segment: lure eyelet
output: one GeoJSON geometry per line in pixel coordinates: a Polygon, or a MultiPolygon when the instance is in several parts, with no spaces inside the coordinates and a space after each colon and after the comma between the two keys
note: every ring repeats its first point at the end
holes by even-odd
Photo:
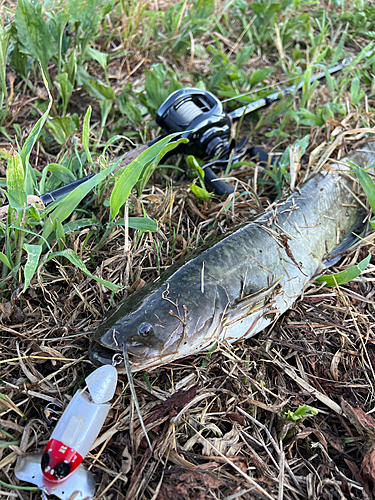
{"type": "Polygon", "coordinates": [[[152,326],[150,324],[144,323],[139,327],[138,331],[141,336],[145,338],[150,336],[153,332],[154,331],[152,326]]]}

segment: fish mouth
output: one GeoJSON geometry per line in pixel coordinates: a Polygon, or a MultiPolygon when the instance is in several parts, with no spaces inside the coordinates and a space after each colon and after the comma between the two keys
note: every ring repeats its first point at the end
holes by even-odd
{"type": "MultiPolygon", "coordinates": [[[[122,349],[110,348],[96,341],[91,341],[88,354],[91,361],[95,366],[100,366],[104,364],[112,364],[118,366],[124,366],[123,358],[124,354],[122,349]]],[[[144,360],[151,349],[143,344],[133,342],[135,343],[128,344],[127,350],[131,358],[129,362],[138,363],[144,360]]]]}

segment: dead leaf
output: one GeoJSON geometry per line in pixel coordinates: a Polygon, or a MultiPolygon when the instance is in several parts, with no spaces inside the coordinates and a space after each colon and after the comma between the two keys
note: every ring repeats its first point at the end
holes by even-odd
{"type": "Polygon", "coordinates": [[[370,438],[375,440],[375,420],[373,416],[367,414],[363,409],[359,407],[355,408],[346,401],[342,399],[341,407],[347,417],[351,423],[356,428],[358,432],[368,434],[370,438]]]}
{"type": "Polygon", "coordinates": [[[325,438],[328,443],[335,449],[340,452],[344,452],[345,446],[345,444],[344,439],[334,433],[329,425],[324,421],[319,425],[319,429],[322,434],[325,438]]]}
{"type": "Polygon", "coordinates": [[[340,363],[341,359],[340,349],[334,355],[331,362],[330,369],[331,374],[335,381],[337,381],[339,380],[339,376],[338,367],[340,363]]]}
{"type": "MultiPolygon", "coordinates": [[[[161,423],[174,417],[196,396],[197,386],[193,386],[188,390],[181,389],[161,404],[155,407],[155,411],[145,419],[144,423],[148,431],[152,429],[156,432],[161,423]],[[149,426],[154,422],[155,426],[149,426]]],[[[136,434],[142,429],[138,428],[135,433],[136,434]]]]}
{"type": "Polygon", "coordinates": [[[237,413],[227,413],[226,416],[227,417],[231,420],[235,422],[237,422],[243,426],[244,424],[245,426],[245,420],[244,416],[241,415],[237,413]]]}
{"type": "Polygon", "coordinates": [[[173,467],[170,469],[165,471],[164,479],[158,496],[158,500],[174,500],[178,498],[193,500],[206,500],[207,496],[209,490],[216,490],[220,489],[220,493],[223,487],[228,486],[227,482],[224,479],[220,478],[209,472],[195,469],[188,470],[181,468],[173,467]]]}
{"type": "Polygon", "coordinates": [[[16,305],[9,302],[4,302],[0,304],[0,321],[5,323],[16,324],[23,323],[24,319],[24,315],[22,310],[16,305]]]}
{"type": "Polygon", "coordinates": [[[121,470],[124,475],[125,475],[130,471],[132,464],[132,457],[129,451],[128,446],[125,446],[122,453],[121,466],[121,470]]]}
{"type": "Polygon", "coordinates": [[[361,469],[361,475],[365,485],[367,485],[369,491],[372,496],[375,494],[375,445],[372,446],[368,451],[364,457],[362,462],[361,469]]]}
{"type": "Polygon", "coordinates": [[[304,439],[305,439],[311,434],[315,434],[320,443],[326,451],[328,451],[327,444],[325,437],[322,432],[318,429],[313,428],[309,427],[304,429],[297,434],[293,439],[291,443],[292,444],[293,444],[299,440],[304,439]]]}
{"type": "Polygon", "coordinates": [[[359,484],[363,485],[366,492],[370,498],[372,500],[373,496],[370,489],[369,490],[369,485],[365,482],[364,482],[359,468],[356,463],[348,458],[344,458],[344,460],[351,472],[354,478],[359,484]]]}

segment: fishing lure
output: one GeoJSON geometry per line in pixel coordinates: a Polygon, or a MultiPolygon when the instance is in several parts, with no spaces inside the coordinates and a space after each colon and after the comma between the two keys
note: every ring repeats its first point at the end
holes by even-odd
{"type": "Polygon", "coordinates": [[[112,366],[106,365],[97,369],[85,379],[87,386],[83,391],[78,390],[71,400],[56,426],[47,444],[43,453],[31,454],[19,459],[16,466],[15,475],[19,479],[36,484],[44,493],[53,494],[64,500],[68,499],[74,494],[76,499],[91,498],[95,495],[95,483],[92,473],[86,470],[81,463],[93,444],[108,414],[110,407],[109,401],[113,398],[117,383],[117,370],[112,366]]]}

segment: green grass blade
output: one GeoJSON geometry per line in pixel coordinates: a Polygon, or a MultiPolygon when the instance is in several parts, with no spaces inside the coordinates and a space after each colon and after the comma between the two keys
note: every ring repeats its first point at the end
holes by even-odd
{"type": "Polygon", "coordinates": [[[64,184],[68,184],[77,180],[73,173],[66,167],[62,165],[55,163],[49,163],[43,170],[41,179],[39,183],[39,190],[41,194],[45,194],[45,187],[48,171],[52,174],[49,180],[50,182],[51,177],[55,177],[59,181],[64,184]]]}
{"type": "MultiPolygon", "coordinates": [[[[157,224],[155,220],[149,219],[145,217],[129,217],[128,220],[128,224],[129,228],[136,229],[136,230],[145,231],[156,232],[157,230],[157,224]]],[[[114,225],[124,225],[124,218],[120,218],[122,219],[117,220],[114,225]]]]}
{"type": "Polygon", "coordinates": [[[59,256],[67,258],[74,266],[78,268],[84,273],[106,287],[113,292],[117,292],[124,287],[122,287],[114,284],[106,280],[100,278],[94,275],[89,271],[80,257],[71,249],[67,249],[52,253],[46,259],[45,263],[54,258],[59,256]]]}
{"type": "Polygon", "coordinates": [[[7,266],[10,270],[13,269],[14,265],[11,260],[9,260],[7,256],[2,252],[0,252],[0,261],[7,266]]]}
{"type": "Polygon", "coordinates": [[[110,202],[111,214],[112,218],[117,216],[121,208],[125,203],[132,189],[140,177],[144,169],[151,163],[158,163],[165,153],[179,145],[182,142],[186,142],[186,139],[181,139],[170,144],[168,144],[170,140],[181,133],[174,133],[157,142],[139,155],[134,161],[129,164],[117,181],[111,195],[110,202]]]}
{"type": "Polygon", "coordinates": [[[5,107],[4,114],[0,114],[0,124],[7,113],[8,109],[8,101],[7,97],[8,95],[7,91],[6,78],[6,67],[8,50],[10,38],[11,30],[11,25],[6,26],[4,27],[3,21],[0,17],[0,110],[2,107],[2,99],[5,98],[5,107]]]}
{"type": "Polygon", "coordinates": [[[63,225],[64,233],[66,234],[77,231],[81,231],[83,228],[90,227],[95,225],[96,227],[101,228],[102,226],[101,222],[97,219],[95,218],[85,218],[81,219],[78,219],[74,221],[69,222],[63,225]]]}
{"type": "Polygon", "coordinates": [[[371,258],[371,253],[369,253],[368,256],[359,263],[345,270],[332,275],[327,275],[316,278],[316,281],[321,282],[326,282],[325,287],[333,287],[337,285],[341,285],[347,283],[356,278],[362,273],[369,263],[371,258]]]}
{"type": "MultiPolygon", "coordinates": [[[[31,235],[32,237],[36,237],[41,236],[31,230],[16,224],[13,224],[9,226],[9,229],[15,229],[31,235]]],[[[47,246],[49,247],[47,240],[44,240],[47,246]]]]}
{"type": "Polygon", "coordinates": [[[91,110],[91,106],[89,106],[86,113],[83,124],[82,141],[84,148],[88,158],[90,164],[92,164],[92,159],[91,154],[89,148],[89,137],[90,127],[91,110]]]}
{"type": "Polygon", "coordinates": [[[123,158],[122,156],[118,161],[106,169],[101,171],[93,177],[77,187],[57,204],[53,211],[49,215],[42,234],[42,238],[47,239],[54,230],[55,228],[55,222],[58,218],[62,222],[68,218],[76,208],[83,198],[96,186],[101,182],[119,165],[123,158]]]}
{"type": "Polygon", "coordinates": [[[42,245],[38,245],[24,244],[24,248],[27,253],[27,261],[25,265],[24,272],[24,278],[25,282],[24,284],[23,293],[29,287],[30,282],[33,277],[38,266],[40,257],[42,250],[42,245]]]}
{"type": "Polygon", "coordinates": [[[375,213],[375,184],[368,173],[363,169],[353,163],[349,161],[348,162],[353,169],[365,193],[367,197],[373,213],[375,213]]]}
{"type": "Polygon", "coordinates": [[[34,182],[33,178],[32,169],[29,165],[29,158],[32,150],[37,140],[48,117],[53,101],[48,89],[48,85],[45,79],[43,71],[42,72],[44,82],[48,91],[49,97],[49,103],[46,111],[33,128],[21,150],[20,155],[25,175],[25,190],[27,195],[34,194],[34,182]]]}

